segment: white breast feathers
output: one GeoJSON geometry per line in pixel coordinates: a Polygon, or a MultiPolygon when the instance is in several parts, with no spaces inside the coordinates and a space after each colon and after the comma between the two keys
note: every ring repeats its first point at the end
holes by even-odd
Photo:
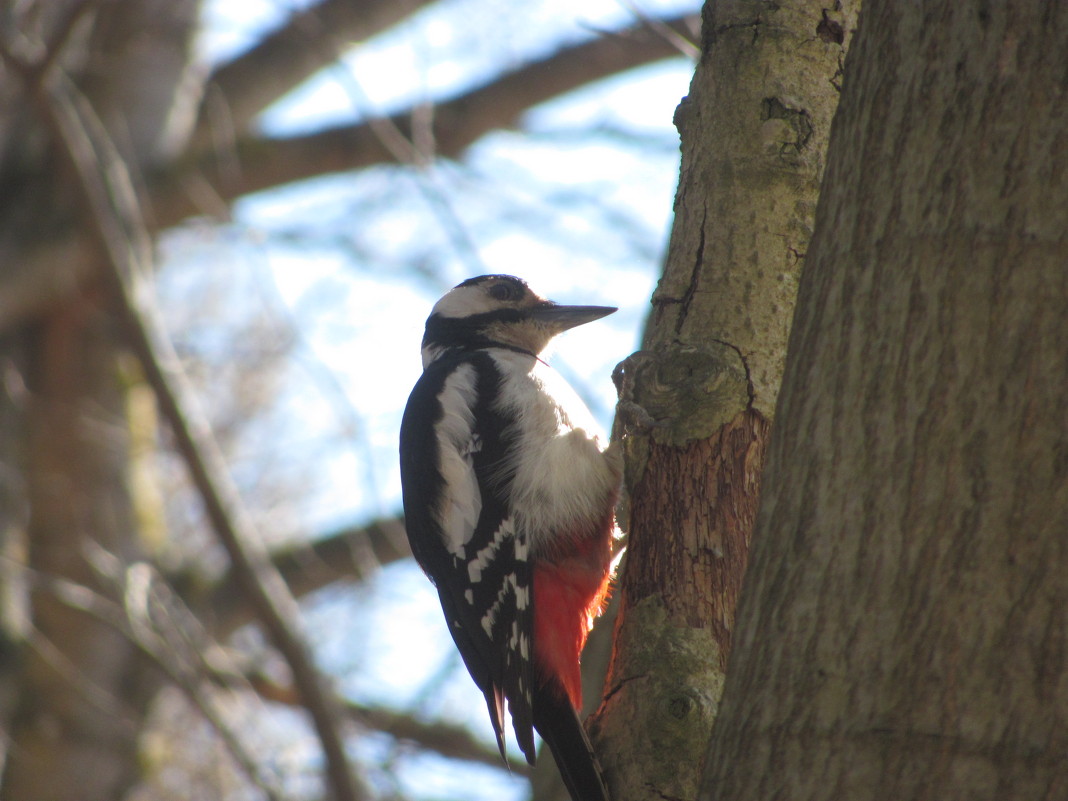
{"type": "Polygon", "coordinates": [[[501,405],[516,417],[520,433],[514,452],[515,457],[512,502],[517,529],[527,534],[532,552],[537,552],[540,540],[561,532],[585,529],[601,520],[605,512],[605,501],[614,495],[621,479],[617,464],[603,453],[606,443],[589,411],[572,389],[554,370],[541,363],[528,372],[529,360],[524,363],[508,354],[495,356],[505,378],[501,394],[501,405]]]}

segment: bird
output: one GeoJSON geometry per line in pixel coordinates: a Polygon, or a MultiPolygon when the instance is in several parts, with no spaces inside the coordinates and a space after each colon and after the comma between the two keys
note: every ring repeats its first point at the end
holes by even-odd
{"type": "Polygon", "coordinates": [[[618,446],[603,441],[589,411],[568,384],[540,356],[555,335],[618,311],[615,307],[559,304],[539,296],[519,277],[496,274],[471,277],[450,290],[434,305],[427,320],[421,347],[423,371],[407,401],[400,430],[400,458],[405,526],[413,555],[437,590],[447,626],[472,679],[484,696],[498,747],[505,762],[505,708],[507,704],[517,744],[531,766],[536,757],[533,729],[538,732],[552,753],[573,801],[609,801],[602,771],[577,713],[581,706],[580,654],[594,619],[603,609],[609,589],[622,465],[618,446]]]}

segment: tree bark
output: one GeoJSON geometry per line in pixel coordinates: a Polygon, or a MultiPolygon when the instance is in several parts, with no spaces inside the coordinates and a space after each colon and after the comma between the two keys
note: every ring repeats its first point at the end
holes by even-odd
{"type": "Polygon", "coordinates": [[[677,111],[683,156],[670,249],[641,352],[623,362],[619,413],[626,436],[626,486],[630,497],[628,553],[621,583],[622,602],[614,656],[603,704],[592,726],[604,757],[612,790],[618,800],[694,798],[708,735],[715,716],[734,629],[735,604],[747,560],[766,447],[780,379],[798,277],[810,234],[848,31],[853,27],[857,3],[836,4],[832,12],[819,2],[708,2],[703,13],[703,52],[689,94],[677,111]]]}
{"type": "Polygon", "coordinates": [[[753,550],[721,712],[711,741],[702,799],[1052,799],[1068,797],[1068,538],[1068,246],[1065,231],[1068,198],[1064,64],[1068,62],[1068,7],[947,0],[922,4],[867,0],[853,46],[795,321],[753,550]]]}

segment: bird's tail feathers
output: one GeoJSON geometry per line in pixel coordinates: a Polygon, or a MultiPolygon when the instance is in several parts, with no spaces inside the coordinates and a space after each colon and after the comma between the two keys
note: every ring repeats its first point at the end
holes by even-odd
{"type": "Polygon", "coordinates": [[[534,726],[550,749],[573,801],[609,801],[609,796],[597,758],[576,711],[571,704],[562,686],[542,685],[536,691],[533,707],[534,715],[534,726]]]}
{"type": "Polygon", "coordinates": [[[491,685],[484,693],[491,722],[502,759],[507,763],[504,729],[504,717],[505,701],[503,692],[497,685],[491,685]]]}

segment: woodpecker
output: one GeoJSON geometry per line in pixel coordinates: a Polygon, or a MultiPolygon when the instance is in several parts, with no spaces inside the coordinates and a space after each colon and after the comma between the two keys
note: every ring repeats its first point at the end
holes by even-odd
{"type": "Polygon", "coordinates": [[[448,628],[474,682],[483,693],[502,759],[505,753],[505,704],[520,748],[530,765],[535,764],[534,728],[551,749],[574,801],[607,801],[608,797],[596,758],[578,716],[581,700],[579,657],[594,617],[602,611],[609,587],[615,506],[622,477],[618,450],[602,442],[588,410],[568,384],[538,356],[558,333],[613,313],[614,307],[558,305],[535,294],[522,279],[507,275],[484,275],[462,282],[438,300],[427,321],[422,347],[423,372],[408,400],[401,427],[400,452],[406,529],[414,556],[437,589],[448,628]]]}

